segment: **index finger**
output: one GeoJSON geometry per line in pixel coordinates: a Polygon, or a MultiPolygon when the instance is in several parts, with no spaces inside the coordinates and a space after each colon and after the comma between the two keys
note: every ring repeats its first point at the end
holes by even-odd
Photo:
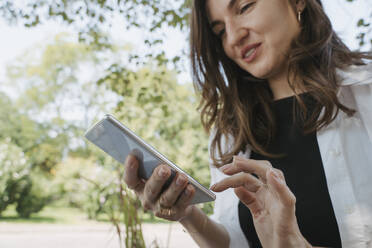
{"type": "Polygon", "coordinates": [[[211,186],[211,190],[215,191],[216,192],[220,192],[225,190],[229,188],[234,188],[243,187],[252,192],[256,192],[262,185],[263,183],[259,180],[250,174],[242,172],[240,172],[240,173],[224,179],[211,186]]]}
{"type": "Polygon", "coordinates": [[[227,165],[223,167],[221,167],[222,172],[228,175],[232,175],[241,172],[243,172],[255,174],[261,179],[265,181],[266,181],[266,174],[267,170],[271,169],[272,167],[271,163],[269,161],[265,160],[261,160],[247,159],[242,157],[234,156],[233,161],[232,163],[227,165]]]}

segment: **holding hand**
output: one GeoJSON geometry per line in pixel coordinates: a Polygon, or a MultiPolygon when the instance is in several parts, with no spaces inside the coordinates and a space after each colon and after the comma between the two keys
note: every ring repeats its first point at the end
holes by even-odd
{"type": "Polygon", "coordinates": [[[155,168],[150,178],[146,181],[138,177],[138,173],[139,163],[135,156],[129,155],[126,160],[125,165],[124,180],[130,189],[134,190],[141,201],[145,210],[153,211],[156,216],[165,219],[174,221],[179,220],[186,216],[191,212],[192,206],[190,203],[195,192],[194,187],[188,184],[188,180],[186,176],[182,174],[177,174],[168,188],[163,191],[163,187],[171,174],[171,169],[166,165],[160,165],[155,168]]]}
{"type": "Polygon", "coordinates": [[[214,191],[220,192],[230,188],[234,188],[234,192],[243,203],[248,207],[251,212],[256,231],[263,247],[311,247],[300,232],[295,214],[295,206],[296,198],[286,185],[284,175],[280,170],[274,169],[269,161],[247,159],[240,157],[234,156],[233,162],[220,168],[223,173],[231,176],[217,183],[210,188],[214,191]],[[251,174],[256,174],[257,178],[251,174]]]}

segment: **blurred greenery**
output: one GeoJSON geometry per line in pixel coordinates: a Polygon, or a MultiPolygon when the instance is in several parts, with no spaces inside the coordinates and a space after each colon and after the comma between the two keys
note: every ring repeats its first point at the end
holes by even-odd
{"type": "Polygon", "coordinates": [[[3,213],[4,214],[0,217],[0,221],[11,223],[48,223],[52,224],[56,223],[61,224],[76,224],[89,223],[86,217],[86,213],[76,208],[59,206],[48,206],[44,208],[40,212],[33,214],[28,218],[21,218],[18,216],[14,205],[10,205],[3,213]]]}
{"type": "MultiPolygon", "coordinates": [[[[178,73],[183,66],[181,58],[186,58],[186,49],[169,57],[163,44],[170,30],[188,31],[191,0],[117,0],[113,1],[101,0],[37,0],[21,1],[1,0],[0,5],[0,17],[10,25],[20,24],[30,28],[52,21],[67,26],[78,35],[63,33],[59,34],[50,42],[44,42],[30,48],[9,64],[6,70],[6,79],[0,82],[17,95],[11,97],[0,91],[0,221],[48,223],[71,222],[82,219],[81,212],[89,219],[109,221],[114,224],[123,243],[128,247],[144,247],[141,226],[142,221],[160,221],[151,214],[142,212],[138,199],[123,183],[123,166],[114,161],[83,138],[84,131],[105,113],[111,113],[204,185],[209,186],[207,134],[203,131],[197,109],[199,99],[194,94],[191,82],[182,84],[178,82],[178,73]],[[107,32],[114,23],[122,22],[124,32],[129,29],[140,31],[144,38],[142,44],[116,44],[107,32]],[[125,223],[125,231],[120,230],[120,223],[125,223]],[[145,49],[131,49],[131,46],[145,47],[145,49]]],[[[361,18],[355,24],[360,32],[357,38],[361,48],[372,41],[371,13],[369,18],[361,18]]],[[[208,203],[201,206],[206,213],[212,213],[213,203],[208,203]]]]}
{"type": "MultiPolygon", "coordinates": [[[[2,93],[0,112],[0,131],[1,149],[0,170],[1,210],[6,211],[9,206],[15,209],[19,217],[32,219],[37,222],[59,221],[52,215],[44,215],[40,216],[36,213],[57,203],[64,208],[74,207],[85,213],[89,220],[108,220],[115,225],[122,241],[128,247],[144,247],[141,224],[144,220],[160,221],[151,214],[144,215],[139,202],[132,191],[128,190],[122,180],[123,167],[83,138],[84,131],[105,112],[110,112],[207,187],[209,180],[207,145],[207,134],[203,131],[197,109],[198,100],[194,94],[191,83],[180,84],[177,80],[177,72],[151,62],[136,69],[123,65],[122,58],[126,56],[127,46],[112,46],[103,50],[90,45],[76,42],[71,35],[63,33],[56,36],[50,44],[44,44],[31,49],[8,65],[5,84],[11,89],[17,91],[17,98],[11,98],[2,93]],[[70,120],[71,110],[78,111],[80,118],[70,120]],[[89,77],[82,77],[84,70],[90,71],[89,77]],[[120,230],[120,223],[125,223],[125,230],[120,230]]],[[[203,207],[210,214],[212,205],[206,203],[203,207]]],[[[14,215],[2,217],[4,221],[14,220],[14,215]]]]}

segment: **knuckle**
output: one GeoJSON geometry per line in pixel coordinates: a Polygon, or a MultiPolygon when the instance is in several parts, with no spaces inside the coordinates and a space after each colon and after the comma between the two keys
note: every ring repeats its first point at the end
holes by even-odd
{"type": "Polygon", "coordinates": [[[284,204],[287,206],[285,207],[294,207],[296,203],[296,198],[294,194],[290,191],[289,193],[289,197],[286,200],[284,204]]]}
{"type": "Polygon", "coordinates": [[[277,172],[278,173],[280,177],[284,178],[284,174],[282,170],[278,169],[274,169],[276,173],[277,172]]]}
{"type": "Polygon", "coordinates": [[[154,179],[156,181],[160,182],[164,181],[168,178],[169,174],[168,168],[165,167],[161,165],[159,166],[155,169],[153,174],[155,174],[154,179]]]}
{"type": "Polygon", "coordinates": [[[261,161],[266,165],[264,166],[267,166],[271,168],[273,167],[270,161],[266,160],[261,161]]]}
{"type": "Polygon", "coordinates": [[[292,193],[290,199],[289,197],[289,202],[287,203],[291,206],[294,206],[296,203],[296,198],[292,193]]]}

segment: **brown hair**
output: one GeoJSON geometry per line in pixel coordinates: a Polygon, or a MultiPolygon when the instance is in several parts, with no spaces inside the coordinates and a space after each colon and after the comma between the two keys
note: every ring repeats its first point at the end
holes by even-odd
{"type": "MultiPolygon", "coordinates": [[[[271,109],[272,93],[266,80],[256,78],[242,69],[225,55],[220,39],[211,31],[207,16],[205,0],[194,0],[191,17],[190,50],[195,89],[202,95],[200,104],[202,124],[208,133],[213,127],[216,132],[211,142],[211,156],[215,165],[218,166],[230,162],[233,156],[246,149],[247,144],[253,151],[269,157],[277,156],[266,151],[268,145],[275,135],[275,119],[271,109]],[[221,147],[221,136],[233,137],[234,143],[229,151],[223,153],[221,147]],[[214,155],[218,149],[219,159],[214,155]]],[[[326,15],[319,0],[306,0],[306,7],[302,13],[301,31],[298,37],[292,42],[288,57],[289,64],[288,75],[294,75],[293,79],[302,79],[300,80],[288,80],[289,85],[295,93],[296,102],[294,106],[296,115],[294,118],[301,118],[304,122],[304,134],[316,131],[332,122],[340,110],[344,111],[348,116],[353,115],[355,111],[341,104],[336,96],[336,92],[339,87],[336,74],[336,68],[344,69],[351,65],[364,65],[363,58],[372,60],[372,54],[365,52],[353,52],[345,45],[333,30],[330,20],[326,15]],[[317,103],[312,113],[308,113],[305,104],[298,94],[299,90],[308,92],[317,103]],[[318,118],[324,106],[324,114],[318,118]]],[[[294,0],[288,0],[291,4],[295,12],[294,0]]]]}

